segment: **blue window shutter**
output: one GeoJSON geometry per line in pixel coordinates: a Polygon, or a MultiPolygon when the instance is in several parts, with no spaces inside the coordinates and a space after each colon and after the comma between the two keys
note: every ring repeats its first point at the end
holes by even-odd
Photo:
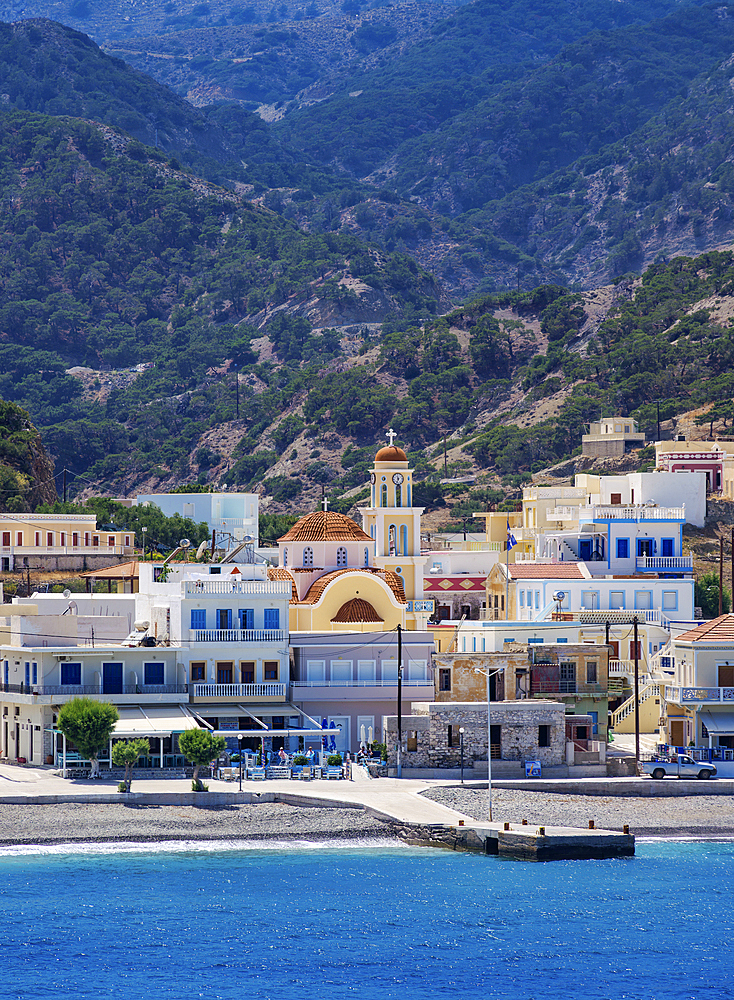
{"type": "Polygon", "coordinates": [[[81,685],[81,663],[75,663],[61,662],[61,685],[81,685]]]}
{"type": "Polygon", "coordinates": [[[254,609],[240,609],[239,611],[240,629],[250,630],[254,629],[254,609]]]}
{"type": "Polygon", "coordinates": [[[265,629],[279,629],[279,609],[265,609],[264,614],[264,625],[265,629]]]}
{"type": "Polygon", "coordinates": [[[191,621],[190,625],[191,629],[206,629],[206,611],[203,609],[191,609],[191,621]]]}
{"type": "Polygon", "coordinates": [[[164,685],[164,663],[144,663],[144,685],[164,685]]]}

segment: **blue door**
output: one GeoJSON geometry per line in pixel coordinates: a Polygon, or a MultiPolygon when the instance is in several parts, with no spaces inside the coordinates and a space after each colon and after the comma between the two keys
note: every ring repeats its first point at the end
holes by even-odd
{"type": "Polygon", "coordinates": [[[674,554],[674,540],[671,538],[663,538],[661,542],[661,553],[663,557],[672,557],[674,554]]]}
{"type": "Polygon", "coordinates": [[[592,732],[594,735],[598,735],[598,712],[589,712],[588,714],[592,720],[592,732]]]}
{"type": "Polygon", "coordinates": [[[103,663],[103,694],[123,694],[123,667],[121,663],[103,663]]]}
{"type": "Polygon", "coordinates": [[[581,539],[579,542],[579,558],[583,561],[587,561],[591,559],[592,549],[592,541],[589,539],[581,539]]]}

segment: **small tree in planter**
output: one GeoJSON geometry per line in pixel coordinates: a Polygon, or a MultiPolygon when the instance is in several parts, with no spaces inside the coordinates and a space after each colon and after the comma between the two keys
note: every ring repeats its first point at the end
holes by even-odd
{"type": "Polygon", "coordinates": [[[99,752],[108,744],[119,716],[117,710],[113,705],[84,697],[70,699],[59,711],[57,724],[59,729],[78,749],[82,755],[91,761],[91,778],[99,777],[100,771],[98,757],[99,752]]]}
{"type": "Polygon", "coordinates": [[[194,771],[192,783],[192,791],[202,791],[206,790],[198,776],[200,767],[210,764],[226,748],[226,740],[222,737],[214,736],[210,731],[201,729],[190,729],[179,735],[178,741],[180,750],[187,760],[194,765],[194,771]]]}
{"type": "Polygon", "coordinates": [[[124,782],[118,786],[119,790],[129,792],[131,785],[133,768],[141,756],[150,754],[149,740],[143,738],[130,740],[119,741],[114,744],[112,750],[112,761],[117,767],[124,766],[125,770],[124,782]]]}
{"type": "Polygon", "coordinates": [[[332,754],[327,757],[327,766],[341,766],[343,762],[342,758],[340,754],[336,753],[337,754],[332,754]]]}

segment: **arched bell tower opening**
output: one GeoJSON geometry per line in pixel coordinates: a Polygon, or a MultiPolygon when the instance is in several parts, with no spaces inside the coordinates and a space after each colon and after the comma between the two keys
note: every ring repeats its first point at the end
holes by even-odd
{"type": "MultiPolygon", "coordinates": [[[[371,506],[363,509],[363,528],[376,542],[375,565],[397,573],[404,582],[406,598],[410,602],[423,601],[423,576],[426,557],[421,555],[421,518],[423,507],[412,507],[413,485],[413,470],[409,468],[408,458],[404,450],[395,444],[396,434],[391,428],[387,435],[389,444],[377,452],[370,476],[371,506]]],[[[413,619],[411,627],[419,627],[414,615],[409,612],[408,617],[413,619]]]]}

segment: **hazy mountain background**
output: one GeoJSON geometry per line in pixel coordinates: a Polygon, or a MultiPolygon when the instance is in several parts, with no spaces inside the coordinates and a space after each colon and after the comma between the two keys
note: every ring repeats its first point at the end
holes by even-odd
{"type": "Polygon", "coordinates": [[[424,501],[454,505],[499,502],[533,473],[573,457],[585,424],[604,408],[634,413],[650,429],[654,400],[663,399],[663,426],[729,430],[732,292],[734,7],[664,2],[509,3],[281,4],[107,4],[77,0],[6,7],[0,35],[0,155],[3,253],[0,268],[0,396],[26,407],[58,465],[76,475],[76,488],[120,493],[192,482],[262,487],[274,510],[308,507],[325,488],[347,509],[358,497],[375,444],[392,422],[424,478],[424,501]],[[468,485],[439,483],[441,478],[473,479],[476,495],[461,495],[468,485]]]}

